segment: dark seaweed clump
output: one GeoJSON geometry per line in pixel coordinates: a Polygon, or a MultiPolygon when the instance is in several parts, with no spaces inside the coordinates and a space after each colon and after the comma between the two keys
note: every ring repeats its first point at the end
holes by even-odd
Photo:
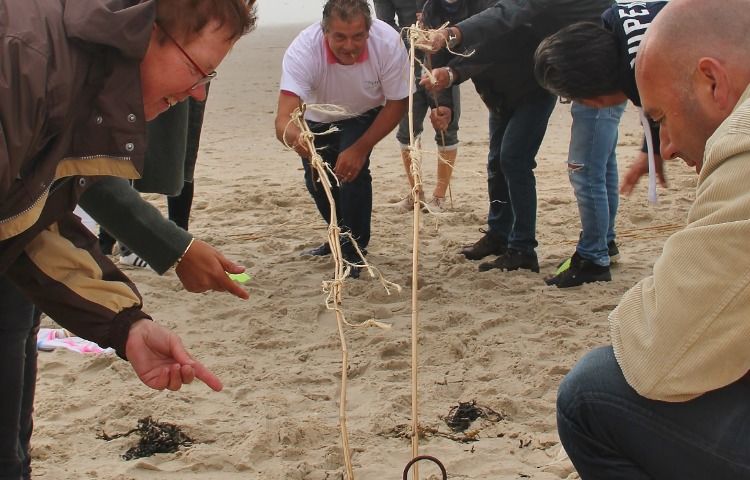
{"type": "Polygon", "coordinates": [[[96,437],[106,441],[110,441],[117,438],[127,437],[136,432],[140,438],[136,446],[130,448],[122,455],[122,459],[129,460],[151,456],[157,453],[173,453],[178,451],[181,446],[190,447],[195,441],[184,433],[179,426],[173,424],[155,421],[150,417],[139,419],[137,427],[125,433],[120,433],[109,436],[104,431],[96,437]]]}

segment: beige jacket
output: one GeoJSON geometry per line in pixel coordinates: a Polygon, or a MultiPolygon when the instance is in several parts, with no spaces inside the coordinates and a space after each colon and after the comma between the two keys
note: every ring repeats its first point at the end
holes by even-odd
{"type": "Polygon", "coordinates": [[[694,203],[688,213],[687,226],[666,241],[662,254],[654,266],[653,275],[642,280],[627,292],[610,316],[611,337],[616,357],[629,384],[640,394],[648,398],[676,402],[688,400],[736,381],[750,371],[750,86],[731,114],[708,140],[694,203]]]}

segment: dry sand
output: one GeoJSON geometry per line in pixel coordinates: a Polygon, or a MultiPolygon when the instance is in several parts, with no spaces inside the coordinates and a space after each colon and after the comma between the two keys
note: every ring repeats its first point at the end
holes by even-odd
{"type": "MultiPolygon", "coordinates": [[[[330,260],[301,258],[298,253],[325,241],[325,228],[304,186],[300,161],[276,141],[272,130],[282,52],[300,28],[261,28],[235,46],[211,91],[197,172],[192,232],[249,267],[251,300],[244,302],[224,294],[191,294],[183,291],[173,271],[160,278],[148,270],[128,269],[144,295],[147,311],[182,334],[185,344],[225,381],[225,391],[216,394],[200,383],[178,392],[154,392],[139,383],[125,361],[85,357],[63,351],[41,353],[33,448],[35,479],[339,479],[344,471],[338,427],[338,401],[341,352],[334,315],[325,309],[321,283],[333,274],[330,260]],[[150,416],[181,425],[197,442],[191,449],[130,462],[119,457],[134,441],[122,438],[108,443],[96,438],[98,432],[122,432],[134,427],[139,418],[150,416]]],[[[660,192],[660,205],[648,206],[643,184],[630,198],[622,198],[617,224],[622,260],[613,270],[614,281],[566,290],[545,286],[541,279],[573,251],[579,228],[578,212],[565,170],[570,122],[568,105],[558,105],[538,157],[538,251],[543,274],[477,272],[477,265],[458,254],[459,247],[478,239],[486,218],[487,114],[470,84],[463,86],[462,143],[454,176],[452,212],[424,218],[421,227],[419,404],[421,425],[449,432],[442,419],[457,402],[473,400],[504,415],[500,422],[478,420],[471,426],[479,441],[463,444],[440,436],[421,440],[421,452],[441,458],[453,479],[577,478],[568,462],[552,463],[559,450],[554,408],[557,385],[583,353],[608,341],[607,315],[628,288],[648,273],[672,227],[682,223],[693,196],[695,174],[681,164],[668,166],[669,188],[660,192]]],[[[404,286],[404,293],[388,296],[376,281],[366,277],[346,283],[344,308],[353,322],[374,318],[392,324],[392,330],[347,329],[351,363],[348,416],[356,479],[366,480],[399,479],[410,456],[410,441],[393,433],[411,420],[410,293],[412,217],[387,206],[406,194],[406,181],[393,134],[374,151],[372,166],[374,188],[373,237],[368,258],[387,278],[404,286]]],[[[619,153],[621,173],[638,150],[642,131],[632,108],[622,121],[619,153]]],[[[430,153],[425,160],[426,191],[434,186],[435,161],[430,153]]],[[[435,470],[424,466],[420,478],[437,478],[435,470]]]]}

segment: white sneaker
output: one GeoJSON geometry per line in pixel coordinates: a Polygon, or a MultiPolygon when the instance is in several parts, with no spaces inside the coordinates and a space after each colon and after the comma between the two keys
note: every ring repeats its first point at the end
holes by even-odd
{"type": "Polygon", "coordinates": [[[434,196],[427,204],[426,208],[429,212],[434,213],[442,213],[447,210],[447,206],[445,197],[440,197],[434,196]]]}
{"type": "MultiPolygon", "coordinates": [[[[405,198],[398,202],[393,204],[396,209],[401,212],[408,212],[413,211],[414,205],[414,201],[413,197],[410,192],[405,198]]],[[[423,195],[420,199],[421,202],[425,202],[424,201],[423,195]]]]}
{"type": "Polygon", "coordinates": [[[131,251],[127,251],[130,252],[124,255],[120,255],[119,259],[119,263],[133,266],[141,268],[146,268],[149,266],[147,262],[131,251]]]}

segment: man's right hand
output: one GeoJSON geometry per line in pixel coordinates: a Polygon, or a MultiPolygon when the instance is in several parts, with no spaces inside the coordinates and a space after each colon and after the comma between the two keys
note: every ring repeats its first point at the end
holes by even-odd
{"type": "MultiPolygon", "coordinates": [[[[627,196],[631,194],[633,190],[640,178],[648,174],[649,169],[648,164],[648,154],[640,151],[638,156],[628,169],[623,178],[620,188],[620,193],[627,196]]],[[[655,154],[654,156],[657,179],[661,187],[666,188],[667,184],[663,168],[663,159],[659,154],[655,154]]]]}

